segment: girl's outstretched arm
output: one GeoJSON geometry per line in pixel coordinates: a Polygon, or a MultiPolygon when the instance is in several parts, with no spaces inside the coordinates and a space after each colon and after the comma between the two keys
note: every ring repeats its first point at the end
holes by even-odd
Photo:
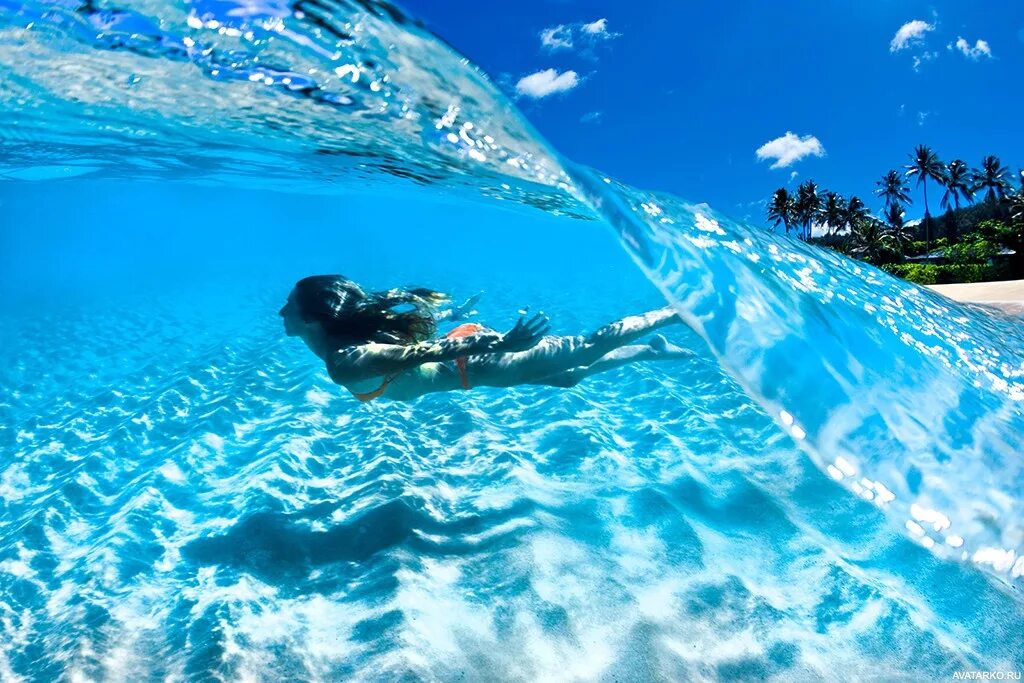
{"type": "Polygon", "coordinates": [[[442,338],[406,345],[371,343],[339,349],[328,357],[327,368],[332,380],[339,384],[354,382],[374,377],[390,375],[427,363],[451,360],[464,356],[523,351],[534,347],[549,330],[548,318],[542,314],[537,314],[528,320],[521,318],[511,330],[504,334],[493,332],[483,332],[459,338],[442,338]]]}
{"type": "Polygon", "coordinates": [[[436,318],[440,321],[456,321],[468,318],[476,314],[476,312],[473,308],[482,296],[483,291],[472,296],[460,305],[454,305],[437,313],[436,318]]]}

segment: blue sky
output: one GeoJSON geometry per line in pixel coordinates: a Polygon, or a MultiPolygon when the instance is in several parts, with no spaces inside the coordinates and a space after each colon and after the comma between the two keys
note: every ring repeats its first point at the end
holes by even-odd
{"type": "MultiPolygon", "coordinates": [[[[859,194],[875,210],[874,183],[889,168],[902,167],[916,143],[930,144],[945,162],[959,157],[976,167],[985,154],[996,154],[1015,171],[1024,163],[1024,1],[926,3],[901,0],[765,2],[736,2],[521,0],[515,3],[482,3],[465,0],[406,0],[403,5],[499,83],[542,134],[566,156],[646,189],[665,190],[694,201],[706,201],[726,213],[763,222],[762,204],[775,188],[810,178],[843,194],[859,194]]],[[[924,213],[917,190],[908,218],[924,213]]]]}

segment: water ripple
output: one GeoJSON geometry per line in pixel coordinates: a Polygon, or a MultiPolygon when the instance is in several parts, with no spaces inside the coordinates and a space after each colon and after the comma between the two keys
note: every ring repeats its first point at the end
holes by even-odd
{"type": "MultiPolygon", "coordinates": [[[[0,669],[9,676],[70,674],[98,678],[213,677],[234,678],[444,678],[457,675],[503,681],[555,677],[828,678],[838,662],[856,675],[870,675],[869,661],[910,676],[1008,664],[1023,655],[1019,604],[964,568],[941,562],[888,526],[880,512],[833,487],[714,364],[700,359],[668,373],[640,367],[560,393],[534,388],[433,397],[395,409],[349,410],[349,403],[301,353],[278,342],[276,330],[256,322],[230,343],[168,342],[165,355],[138,354],[136,365],[83,370],[106,343],[103,323],[86,317],[48,329],[70,339],[90,339],[60,372],[84,371],[58,404],[45,405],[50,381],[21,387],[13,422],[15,448],[0,474],[5,490],[0,538],[0,621],[9,635],[0,651],[0,669]]],[[[35,317],[22,328],[22,362],[3,371],[10,376],[48,376],[47,348],[30,343],[35,317]]],[[[183,323],[156,305],[156,316],[172,331],[183,323]]],[[[141,320],[120,328],[161,330],[141,320]]]]}

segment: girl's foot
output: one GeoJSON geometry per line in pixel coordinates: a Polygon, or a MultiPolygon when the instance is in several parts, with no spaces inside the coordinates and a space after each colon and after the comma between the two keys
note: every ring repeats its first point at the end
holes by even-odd
{"type": "Polygon", "coordinates": [[[652,337],[648,345],[656,358],[683,358],[696,356],[694,352],[688,349],[670,343],[663,335],[657,334],[652,337]]]}

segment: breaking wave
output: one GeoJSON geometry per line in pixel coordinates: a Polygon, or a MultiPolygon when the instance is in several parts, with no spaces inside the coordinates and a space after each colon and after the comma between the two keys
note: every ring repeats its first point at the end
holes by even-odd
{"type": "MultiPolygon", "coordinates": [[[[650,282],[680,311],[703,355],[695,362],[596,378],[573,390],[478,391],[356,411],[310,360],[294,351],[266,315],[280,295],[248,282],[244,305],[225,317],[216,295],[138,295],[145,305],[21,310],[5,313],[0,378],[0,678],[469,678],[480,680],[830,678],[840,666],[851,677],[948,675],[957,670],[1010,668],[1024,657],[1018,584],[1024,571],[1023,420],[1024,337],[1018,321],[959,305],[847,259],[726,218],[708,207],[634,189],[559,158],[485,76],[398,8],[378,1],[96,3],[0,1],[0,177],[20,188],[58,180],[188,182],[210,204],[224,186],[323,195],[420,187],[466,203],[499,201],[586,227],[608,224],[639,267],[601,297],[566,304],[537,284],[529,298],[588,326],[625,312],[650,282]]],[[[484,312],[496,316],[521,304],[499,294],[484,312]]]]}

